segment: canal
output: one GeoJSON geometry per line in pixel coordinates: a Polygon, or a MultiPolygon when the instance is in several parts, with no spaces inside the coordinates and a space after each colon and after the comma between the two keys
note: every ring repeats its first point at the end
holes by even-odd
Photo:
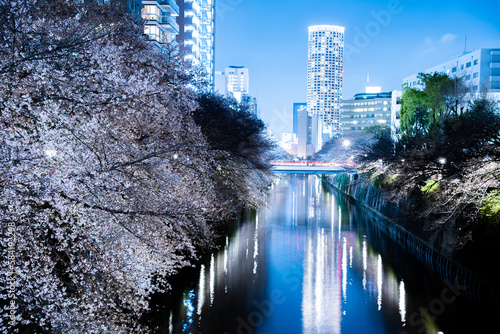
{"type": "Polygon", "coordinates": [[[158,315],[158,333],[202,333],[206,334],[243,333],[267,334],[274,333],[435,333],[494,333],[497,328],[498,314],[496,306],[467,298],[464,286],[445,279],[391,240],[376,226],[381,223],[376,217],[357,207],[332,189],[318,175],[285,174],[271,187],[267,206],[256,211],[245,211],[241,218],[233,223],[225,244],[215,253],[206,257],[198,266],[182,273],[172,282],[172,292],[163,297],[158,315]]]}

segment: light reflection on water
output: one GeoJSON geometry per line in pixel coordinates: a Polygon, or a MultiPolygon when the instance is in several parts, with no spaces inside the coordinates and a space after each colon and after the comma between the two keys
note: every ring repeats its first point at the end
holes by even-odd
{"type": "Polygon", "coordinates": [[[446,311],[433,314],[426,308],[443,293],[444,285],[431,273],[426,273],[424,267],[374,231],[370,226],[372,218],[358,210],[345,199],[334,194],[314,175],[301,175],[289,174],[271,188],[268,206],[255,213],[248,212],[244,219],[236,224],[234,233],[228,237],[225,246],[201,264],[196,278],[187,280],[180,286],[176,286],[173,295],[182,289],[181,303],[177,303],[174,296],[169,297],[170,310],[165,313],[169,323],[162,326],[161,333],[254,333],[258,334],[279,333],[394,333],[450,333],[450,323],[457,323],[457,316],[469,313],[468,309],[462,310],[462,303],[449,304],[446,311]]]}

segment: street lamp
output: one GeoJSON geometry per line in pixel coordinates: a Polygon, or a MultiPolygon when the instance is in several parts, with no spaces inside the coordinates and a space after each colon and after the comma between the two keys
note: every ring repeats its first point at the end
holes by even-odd
{"type": "Polygon", "coordinates": [[[343,141],[343,145],[346,149],[351,145],[351,141],[347,139],[344,139],[343,141]]]}
{"type": "Polygon", "coordinates": [[[44,152],[47,157],[52,159],[53,158],[57,155],[57,151],[53,149],[47,149],[49,150],[45,150],[45,152],[44,152]]]}

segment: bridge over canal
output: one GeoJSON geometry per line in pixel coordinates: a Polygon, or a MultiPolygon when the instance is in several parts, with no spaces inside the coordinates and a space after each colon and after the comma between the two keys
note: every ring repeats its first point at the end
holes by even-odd
{"type": "Polygon", "coordinates": [[[357,164],[353,162],[328,162],[306,161],[271,161],[272,166],[272,170],[277,172],[294,173],[352,173],[356,171],[357,164]]]}

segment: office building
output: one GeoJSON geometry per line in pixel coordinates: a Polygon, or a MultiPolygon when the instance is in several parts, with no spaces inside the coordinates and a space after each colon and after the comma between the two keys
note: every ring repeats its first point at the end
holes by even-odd
{"type": "Polygon", "coordinates": [[[312,155],[319,150],[317,146],[316,146],[319,141],[320,131],[319,127],[321,123],[318,115],[308,111],[306,105],[302,104],[297,110],[297,149],[296,156],[301,158],[305,158],[312,155]]]}
{"type": "MultiPolygon", "coordinates": [[[[445,73],[453,77],[462,77],[466,85],[471,89],[473,93],[477,93],[488,92],[488,97],[498,102],[500,107],[500,48],[491,49],[483,48],[470,52],[465,52],[461,55],[439,65],[420,71],[424,73],[435,73],[433,72],[445,73]]],[[[403,79],[404,84],[414,88],[420,89],[422,86],[418,78],[418,72],[403,79]]]]}
{"type": "Polygon", "coordinates": [[[142,5],[141,16],[144,21],[144,30],[150,41],[160,48],[160,50],[165,48],[175,41],[175,37],[179,32],[179,26],[176,21],[176,19],[179,15],[179,7],[175,0],[142,0],[142,5]]]}
{"type": "Polygon", "coordinates": [[[227,78],[227,89],[238,102],[242,102],[243,95],[249,95],[250,90],[249,89],[249,70],[243,66],[230,66],[225,69],[225,74],[227,78]]]}
{"type": "Polygon", "coordinates": [[[250,94],[250,88],[249,69],[242,66],[228,66],[224,72],[218,71],[215,72],[215,86],[214,90],[220,94],[228,97],[233,98],[244,106],[248,107],[250,112],[258,117],[257,99],[250,94]]]}
{"type": "Polygon", "coordinates": [[[225,72],[217,71],[215,73],[215,91],[225,96],[235,98],[241,104],[244,95],[249,95],[249,70],[243,66],[229,66],[223,71],[225,72]]]}
{"type": "Polygon", "coordinates": [[[228,85],[228,79],[224,72],[220,71],[215,71],[214,80],[214,91],[224,96],[229,96],[228,85]]]}
{"type": "Polygon", "coordinates": [[[315,145],[319,150],[321,147],[321,139],[325,133],[329,136],[339,136],[341,132],[340,110],[342,97],[343,85],[344,49],[344,27],[332,25],[318,25],[309,27],[308,48],[308,66],[307,89],[307,107],[310,112],[318,116],[319,123],[318,127],[319,131],[318,138],[319,142],[315,145]]]}
{"type": "Polygon", "coordinates": [[[295,133],[282,133],[281,135],[281,139],[279,142],[279,146],[289,154],[292,155],[296,156],[297,154],[297,149],[298,139],[295,133]]]}
{"type": "Polygon", "coordinates": [[[178,19],[179,27],[179,32],[177,36],[177,40],[180,52],[184,54],[186,60],[190,62],[195,66],[202,66],[207,74],[212,89],[215,81],[215,9],[215,0],[178,0],[179,8],[179,15],[178,19]]]}
{"type": "Polygon", "coordinates": [[[399,119],[400,102],[401,92],[396,91],[390,92],[382,92],[380,87],[367,87],[365,93],[361,93],[354,95],[353,99],[345,100],[342,101],[341,112],[342,131],[344,135],[357,131],[361,131],[371,126],[377,125],[384,126],[392,130],[393,126],[392,122],[394,117],[394,127],[397,127],[396,123],[399,119]]]}
{"type": "Polygon", "coordinates": [[[394,90],[393,92],[392,90],[391,103],[391,136],[394,141],[398,141],[400,138],[400,121],[401,103],[402,91],[394,90]]]}
{"type": "Polygon", "coordinates": [[[298,120],[299,110],[305,109],[303,110],[307,110],[307,103],[294,103],[293,106],[293,119],[292,117],[293,125],[293,132],[297,137],[298,135],[298,126],[299,118],[298,120]]]}
{"type": "Polygon", "coordinates": [[[257,100],[256,98],[252,96],[247,94],[243,94],[241,100],[241,104],[242,106],[247,107],[249,112],[256,116],[258,116],[258,111],[257,100]]]}

